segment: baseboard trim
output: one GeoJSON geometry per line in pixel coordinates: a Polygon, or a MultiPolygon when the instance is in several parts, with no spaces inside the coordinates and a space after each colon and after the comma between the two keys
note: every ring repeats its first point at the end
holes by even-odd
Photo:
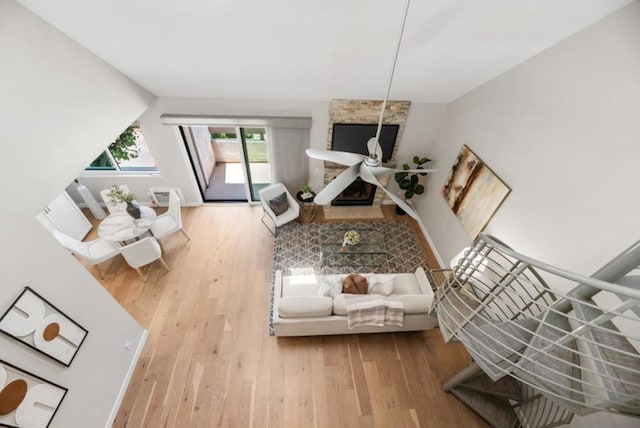
{"type": "Polygon", "coordinates": [[[443,261],[428,232],[422,222],[420,221],[421,222],[416,222],[418,223],[421,230],[431,249],[441,268],[443,268],[447,266],[443,261]]]}
{"type": "Polygon", "coordinates": [[[111,428],[121,405],[138,362],[141,356],[141,354],[148,337],[148,331],[144,329],[141,337],[124,380],[121,386],[113,407],[106,424],[105,423],[105,428],[111,428]]]}

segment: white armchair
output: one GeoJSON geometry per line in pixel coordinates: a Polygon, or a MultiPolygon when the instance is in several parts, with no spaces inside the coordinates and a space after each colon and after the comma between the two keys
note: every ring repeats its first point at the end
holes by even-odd
{"type": "Polygon", "coordinates": [[[291,195],[282,183],[274,183],[264,188],[259,191],[260,199],[263,209],[263,215],[261,221],[275,237],[277,232],[277,228],[298,218],[300,209],[299,205],[295,198],[291,195]],[[265,221],[265,217],[269,217],[274,225],[274,232],[265,221]]]}
{"type": "Polygon", "coordinates": [[[133,243],[120,247],[120,252],[130,266],[135,269],[144,282],[146,282],[150,273],[145,277],[139,268],[153,262],[158,259],[165,269],[169,271],[169,267],[162,257],[162,251],[160,246],[156,239],[152,237],[147,237],[133,243]]]}
{"type": "Polygon", "coordinates": [[[183,228],[181,216],[181,202],[179,197],[175,191],[171,190],[169,193],[169,206],[167,212],[158,216],[154,222],[150,229],[153,235],[156,239],[160,239],[177,232],[181,231],[188,242],[190,238],[186,233],[183,228]]]}
{"type": "Polygon", "coordinates": [[[98,238],[94,240],[85,242],[78,240],[54,229],[53,234],[58,241],[72,253],[88,261],[93,267],[101,279],[104,279],[102,274],[97,265],[120,254],[118,244],[98,238]]]}

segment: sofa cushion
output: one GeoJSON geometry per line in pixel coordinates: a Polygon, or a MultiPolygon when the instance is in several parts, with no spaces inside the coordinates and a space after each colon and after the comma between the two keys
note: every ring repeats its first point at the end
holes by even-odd
{"type": "Polygon", "coordinates": [[[343,281],[343,293],[358,294],[366,294],[368,286],[367,280],[364,276],[357,274],[349,274],[343,281]]]}
{"type": "Polygon", "coordinates": [[[369,285],[367,293],[370,294],[380,294],[386,296],[391,295],[394,291],[395,275],[381,274],[374,274],[368,278],[369,285]]]}
{"type": "MultiPolygon", "coordinates": [[[[346,316],[347,312],[347,298],[344,294],[340,294],[333,299],[333,315],[339,315],[346,316]]],[[[364,295],[350,296],[349,304],[358,303],[365,301],[380,299],[380,295],[374,295],[362,294],[364,295]]]]}
{"type": "Polygon", "coordinates": [[[420,294],[422,293],[419,286],[414,274],[397,274],[394,286],[394,293],[399,295],[404,294],[420,294]]]}
{"type": "Polygon", "coordinates": [[[392,295],[387,298],[393,300],[402,301],[404,305],[404,313],[409,314],[426,313],[430,311],[433,299],[433,297],[431,296],[420,294],[407,294],[403,295],[392,295]]]}
{"type": "Polygon", "coordinates": [[[311,296],[298,296],[296,297],[285,297],[280,300],[278,306],[278,313],[280,317],[285,318],[316,317],[331,315],[333,307],[333,299],[329,297],[311,296]]]}

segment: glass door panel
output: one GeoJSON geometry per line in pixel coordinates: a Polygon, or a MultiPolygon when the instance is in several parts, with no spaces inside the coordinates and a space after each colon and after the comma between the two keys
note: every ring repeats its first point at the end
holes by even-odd
{"type": "Polygon", "coordinates": [[[266,128],[240,128],[245,157],[250,195],[252,201],[259,201],[259,190],[271,184],[271,165],[269,157],[269,151],[266,128]]]}

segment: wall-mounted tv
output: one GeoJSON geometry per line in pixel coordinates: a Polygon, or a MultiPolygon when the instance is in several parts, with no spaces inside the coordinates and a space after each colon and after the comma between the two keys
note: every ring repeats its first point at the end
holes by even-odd
{"type": "MultiPolygon", "coordinates": [[[[332,144],[332,150],[363,154],[368,156],[367,143],[371,137],[375,137],[377,129],[377,124],[354,124],[336,123],[333,125],[332,144]]],[[[395,143],[399,128],[399,124],[383,124],[381,129],[380,140],[383,156],[382,162],[385,162],[391,159],[395,143]]]]}

